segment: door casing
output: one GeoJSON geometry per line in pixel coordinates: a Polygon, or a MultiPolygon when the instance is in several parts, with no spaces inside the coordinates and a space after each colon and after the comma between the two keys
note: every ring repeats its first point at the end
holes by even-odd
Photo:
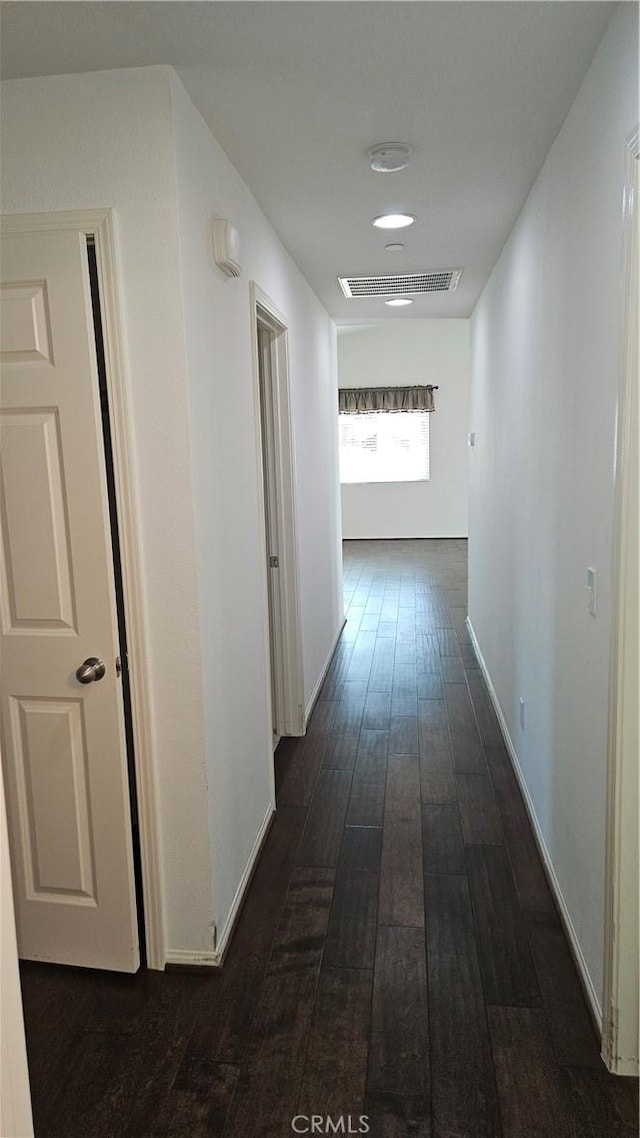
{"type": "MultiPolygon", "coordinates": [[[[254,406],[256,453],[262,455],[258,329],[258,321],[273,333],[271,341],[271,385],[273,400],[275,491],[277,502],[278,549],[280,562],[276,585],[279,591],[280,629],[282,653],[282,722],[275,721],[278,735],[301,736],[305,731],[304,698],[297,537],[296,532],[295,463],[289,389],[288,352],[288,320],[255,281],[250,281],[250,306],[254,384],[254,406]]],[[[264,603],[263,635],[266,661],[271,659],[268,604],[267,556],[263,560],[262,580],[264,603]]],[[[262,461],[259,465],[259,511],[262,522],[263,549],[267,550],[267,530],[262,461]]]]}
{"type": "Polygon", "coordinates": [[[136,500],[128,375],[124,364],[121,309],[117,283],[115,224],[113,209],[99,209],[35,214],[4,215],[1,220],[2,233],[12,234],[59,230],[73,230],[94,238],[95,243],[102,317],[106,375],[111,421],[113,466],[120,541],[121,565],[129,662],[132,724],[134,742],[147,964],[150,969],[163,970],[165,965],[165,947],[158,818],[157,778],[151,749],[150,702],[146,678],[149,674],[144,616],[139,520],[139,508],[136,500]]]}
{"type": "Polygon", "coordinates": [[[637,560],[638,524],[632,482],[638,478],[631,466],[638,447],[638,340],[637,309],[640,292],[640,271],[638,247],[640,240],[640,127],[627,141],[623,223],[624,227],[623,274],[620,294],[623,300],[622,353],[618,398],[615,474],[616,511],[612,537],[613,557],[613,591],[609,707],[603,1023],[602,1028],[602,1058],[614,1074],[637,1076],[639,1059],[638,1022],[638,788],[639,775],[637,681],[632,677],[629,660],[635,656],[637,674],[638,622],[629,622],[628,598],[637,593],[638,581],[629,578],[633,571],[633,552],[637,560]]]}

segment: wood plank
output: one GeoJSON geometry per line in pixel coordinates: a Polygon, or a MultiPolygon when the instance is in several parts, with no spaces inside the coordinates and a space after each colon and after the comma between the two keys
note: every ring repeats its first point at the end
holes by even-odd
{"type": "Polygon", "coordinates": [[[378,638],[391,638],[395,641],[397,630],[397,619],[389,620],[383,620],[381,619],[378,626],[378,638]]]}
{"type": "MultiPolygon", "coordinates": [[[[281,914],[294,865],[296,853],[305,824],[305,810],[298,808],[279,806],[262,848],[225,960],[225,970],[233,963],[244,958],[266,958],[269,954],[281,914]]],[[[216,1058],[223,1059],[220,1053],[216,1058]]]]}
{"type": "Polygon", "coordinates": [[[581,1138],[594,1133],[578,1096],[574,1093],[563,1069],[555,1065],[544,1012],[533,1008],[489,1007],[488,1014],[500,1104],[505,1138],[531,1138],[533,1119],[537,1138],[581,1138]]]}
{"type": "Polygon", "coordinates": [[[525,924],[517,899],[506,850],[496,846],[467,846],[466,851],[467,866],[477,931],[479,955],[487,1003],[508,1006],[521,1005],[535,1008],[540,1005],[540,992],[529,946],[525,924]]]}
{"type": "Polygon", "coordinates": [[[460,653],[468,680],[470,672],[473,675],[479,674],[481,678],[480,666],[478,659],[472,645],[460,642],[460,653]]]}
{"type": "Polygon", "coordinates": [[[436,639],[438,644],[439,652],[442,657],[456,657],[460,655],[460,647],[456,633],[454,628],[440,628],[436,634],[436,639]]]}
{"type": "Polygon", "coordinates": [[[425,918],[427,953],[428,959],[438,959],[463,953],[471,959],[476,951],[476,937],[470,893],[467,878],[461,875],[425,875],[425,918]]]}
{"type": "Polygon", "coordinates": [[[323,760],[323,768],[354,771],[359,741],[359,731],[351,732],[334,732],[330,735],[323,760]]]}
{"type": "Polygon", "coordinates": [[[414,664],[394,664],[393,675],[391,712],[392,716],[411,716],[417,714],[417,681],[416,668],[414,664]]]}
{"type": "Polygon", "coordinates": [[[506,815],[513,815],[518,818],[522,818],[523,810],[526,814],[523,800],[511,761],[504,745],[497,747],[485,747],[485,755],[490,774],[499,811],[502,817],[506,815]]]}
{"type": "Polygon", "coordinates": [[[416,645],[415,632],[412,627],[412,634],[398,626],[394,665],[409,665],[416,666],[418,653],[416,645]]]}
{"type": "Polygon", "coordinates": [[[478,844],[499,845],[504,843],[504,837],[491,781],[487,774],[468,774],[456,774],[456,783],[458,795],[458,805],[465,844],[478,844]]]}
{"type": "Polygon", "coordinates": [[[327,734],[331,731],[337,710],[339,701],[323,699],[319,698],[316,702],[307,729],[307,734],[327,734]]]}
{"type": "Polygon", "coordinates": [[[346,680],[344,684],[341,697],[334,721],[333,727],[336,732],[345,733],[359,730],[367,692],[367,683],[360,680],[356,681],[346,680]]]}
{"type": "Polygon", "coordinates": [[[443,682],[466,684],[466,674],[461,656],[440,657],[440,667],[443,682]]]}
{"type": "Polygon", "coordinates": [[[320,691],[320,699],[340,699],[353,648],[353,644],[345,640],[342,633],[320,691]]]}
{"type": "Polygon", "coordinates": [[[387,692],[369,692],[366,698],[362,721],[362,729],[389,730],[389,725],[391,702],[391,694],[387,692]]]}
{"type": "Polygon", "coordinates": [[[298,1104],[298,1112],[308,1116],[317,1115],[338,1117],[351,1114],[355,1117],[363,1113],[366,1086],[373,971],[336,969],[323,967],[320,976],[301,1091],[298,1104]]]}
{"type": "Polygon", "coordinates": [[[638,1084],[637,1078],[611,1076],[601,1062],[599,1070],[589,1067],[570,1067],[565,1069],[570,1091],[573,1113],[580,1111],[589,1121],[591,1138],[636,1138],[640,1132],[638,1084]]]}
{"type": "Polygon", "coordinates": [[[601,1069],[600,1045],[591,1022],[576,969],[564,931],[555,915],[535,914],[528,918],[529,939],[556,1058],[561,1064],[601,1069]]]}
{"type": "Polygon", "coordinates": [[[415,1138],[431,1138],[431,1105],[428,1096],[415,1097],[394,1095],[371,1095],[367,1096],[365,1103],[365,1115],[370,1132],[376,1138],[415,1138]]]}
{"type": "Polygon", "coordinates": [[[429,674],[441,676],[441,660],[437,642],[434,635],[421,631],[417,617],[416,658],[417,673],[418,678],[422,675],[429,674]]]}
{"type": "Polygon", "coordinates": [[[490,1043],[477,959],[474,951],[445,955],[428,956],[428,978],[430,998],[429,1013],[431,1052],[433,1131],[434,1138],[448,1138],[452,1135],[471,1135],[475,1138],[495,1138],[501,1131],[490,1043]]]}
{"type": "Polygon", "coordinates": [[[255,1038],[256,1054],[251,1063],[243,1067],[227,1120],[225,1135],[240,1135],[244,1138],[280,1138],[291,1131],[291,1119],[295,1116],[303,1077],[307,1044],[309,1039],[318,975],[315,969],[302,969],[268,976],[264,982],[257,1016],[252,1029],[255,1038]]]}
{"type": "Polygon", "coordinates": [[[354,773],[354,782],[380,783],[384,785],[386,778],[388,743],[389,737],[388,731],[364,729],[360,732],[359,744],[354,773]]]}
{"type": "Polygon", "coordinates": [[[419,750],[418,743],[418,722],[416,714],[411,716],[391,716],[389,723],[389,749],[396,754],[408,754],[417,755],[419,750]]]}
{"type": "Polygon", "coordinates": [[[332,899],[335,873],[330,869],[304,866],[293,869],[284,908],[274,940],[266,975],[279,974],[303,968],[320,968],[332,899]]]}
{"type": "Polygon", "coordinates": [[[374,651],[368,685],[368,693],[379,692],[391,692],[392,688],[394,659],[395,653],[395,624],[393,630],[383,634],[380,626],[374,651]]]}
{"type": "Polygon", "coordinates": [[[502,734],[494,707],[483,677],[479,671],[470,670],[467,679],[481,739],[485,747],[500,747],[504,745],[502,734]]]}
{"type": "Polygon", "coordinates": [[[457,805],[431,804],[422,808],[423,865],[425,874],[464,874],[466,870],[463,837],[457,805]]]}
{"type": "Polygon", "coordinates": [[[368,680],[371,668],[376,641],[376,631],[363,631],[362,624],[356,638],[346,679],[350,681],[368,680]]]}
{"type": "Polygon", "coordinates": [[[140,1135],[162,1134],[164,1138],[184,1138],[185,1133],[191,1138],[222,1138],[229,1110],[234,1096],[240,1073],[240,1067],[215,1062],[207,1059],[198,1059],[182,1066],[168,1095],[151,1117],[145,1118],[145,1129],[138,1131],[140,1135]],[[155,1127],[153,1131],[149,1129],[150,1123],[155,1127]]]}
{"type": "Polygon", "coordinates": [[[456,791],[444,700],[424,701],[420,700],[418,716],[419,736],[421,796],[424,804],[433,802],[452,803],[456,802],[456,791]]]}
{"type": "Polygon", "coordinates": [[[351,785],[352,775],[350,771],[334,770],[323,770],[319,774],[309,813],[296,859],[296,865],[336,867],[337,863],[351,785]]]}
{"type": "Polygon", "coordinates": [[[502,823],[519,901],[522,909],[526,911],[555,913],[555,903],[541,861],[527,814],[523,804],[519,814],[505,814],[502,823]]]}
{"type": "Polygon", "coordinates": [[[82,1032],[69,1039],[65,1036],[66,1065],[62,1066],[62,1056],[58,1054],[56,1063],[58,1076],[49,1094],[41,1099],[33,1070],[30,1070],[31,1093],[35,1132],[39,1135],[67,1135],[71,1138],[80,1138],[84,1134],[106,1134],[109,1130],[100,1129],[114,1112],[114,1097],[117,1093],[119,1076],[121,1072],[121,1050],[126,1044],[122,1036],[101,1032],[82,1032]]]}
{"type": "Polygon", "coordinates": [[[337,870],[333,900],[323,959],[326,967],[346,969],[373,967],[375,943],[382,835],[382,828],[364,827],[346,827],[337,870]]]}
{"type": "Polygon", "coordinates": [[[445,694],[445,703],[450,735],[454,769],[459,773],[487,773],[482,745],[476,723],[472,705],[466,685],[445,682],[443,686],[445,694]]]}
{"type": "Polygon", "coordinates": [[[385,811],[385,819],[409,821],[420,817],[420,788],[419,761],[417,755],[397,754],[390,754],[388,760],[385,811]]]}
{"type": "Polygon", "coordinates": [[[381,927],[378,932],[374,973],[373,1003],[369,1063],[368,1094],[394,1094],[400,1096],[429,1096],[429,1051],[426,965],[423,933],[420,929],[381,927]]]}
{"type": "Polygon", "coordinates": [[[367,782],[360,780],[354,780],[351,791],[345,824],[349,827],[382,827],[384,810],[385,790],[385,782],[367,782]]]}
{"type": "Polygon", "coordinates": [[[453,623],[459,643],[470,645],[471,641],[466,621],[467,615],[466,594],[466,590],[447,590],[447,594],[450,604],[450,609],[453,623]],[[457,600],[461,594],[465,599],[462,604],[458,605],[451,602],[451,594],[454,592],[458,593],[457,600]]]}
{"type": "Polygon", "coordinates": [[[249,1054],[250,1061],[243,1066],[227,1123],[227,1132],[245,1135],[249,1138],[280,1135],[289,1126],[296,1109],[301,1083],[324,942],[328,925],[334,874],[328,869],[305,867],[294,871],[284,911],[278,929],[252,1028],[252,1042],[249,1054]]]}
{"type": "Polygon", "coordinates": [[[306,735],[287,755],[284,765],[280,766],[279,758],[275,761],[279,768],[277,780],[277,792],[278,804],[284,806],[308,806],[312,794],[316,776],[323,764],[329,738],[323,731],[306,735]]]}
{"type": "Polygon", "coordinates": [[[389,818],[385,812],[383,831],[378,920],[381,925],[424,926],[423,878],[421,827],[418,813],[411,819],[389,818]]]}
{"type": "Polygon", "coordinates": [[[417,677],[417,693],[419,700],[428,699],[436,699],[440,700],[444,698],[441,676],[433,672],[420,671],[417,677]]]}

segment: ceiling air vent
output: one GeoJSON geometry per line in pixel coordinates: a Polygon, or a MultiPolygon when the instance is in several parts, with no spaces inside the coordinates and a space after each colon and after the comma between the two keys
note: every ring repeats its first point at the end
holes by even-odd
{"type": "Polygon", "coordinates": [[[402,296],[440,292],[454,291],[457,287],[462,273],[461,269],[448,269],[420,273],[389,276],[354,277],[338,277],[344,295],[348,298],[402,296]]]}

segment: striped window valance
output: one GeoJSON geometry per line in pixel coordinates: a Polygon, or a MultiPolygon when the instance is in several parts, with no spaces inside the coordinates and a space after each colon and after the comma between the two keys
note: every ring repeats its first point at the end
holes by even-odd
{"type": "Polygon", "coordinates": [[[405,411],[430,412],[434,410],[433,392],[439,388],[431,384],[407,387],[388,387],[352,388],[339,390],[339,414],[348,414],[380,412],[400,412],[405,411]]]}

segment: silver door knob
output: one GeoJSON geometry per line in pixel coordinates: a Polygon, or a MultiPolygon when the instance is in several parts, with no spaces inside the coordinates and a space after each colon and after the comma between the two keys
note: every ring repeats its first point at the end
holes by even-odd
{"type": "Polygon", "coordinates": [[[76,671],[76,677],[79,683],[84,684],[88,684],[99,680],[104,677],[106,670],[103,660],[97,657],[88,657],[76,671]]]}

